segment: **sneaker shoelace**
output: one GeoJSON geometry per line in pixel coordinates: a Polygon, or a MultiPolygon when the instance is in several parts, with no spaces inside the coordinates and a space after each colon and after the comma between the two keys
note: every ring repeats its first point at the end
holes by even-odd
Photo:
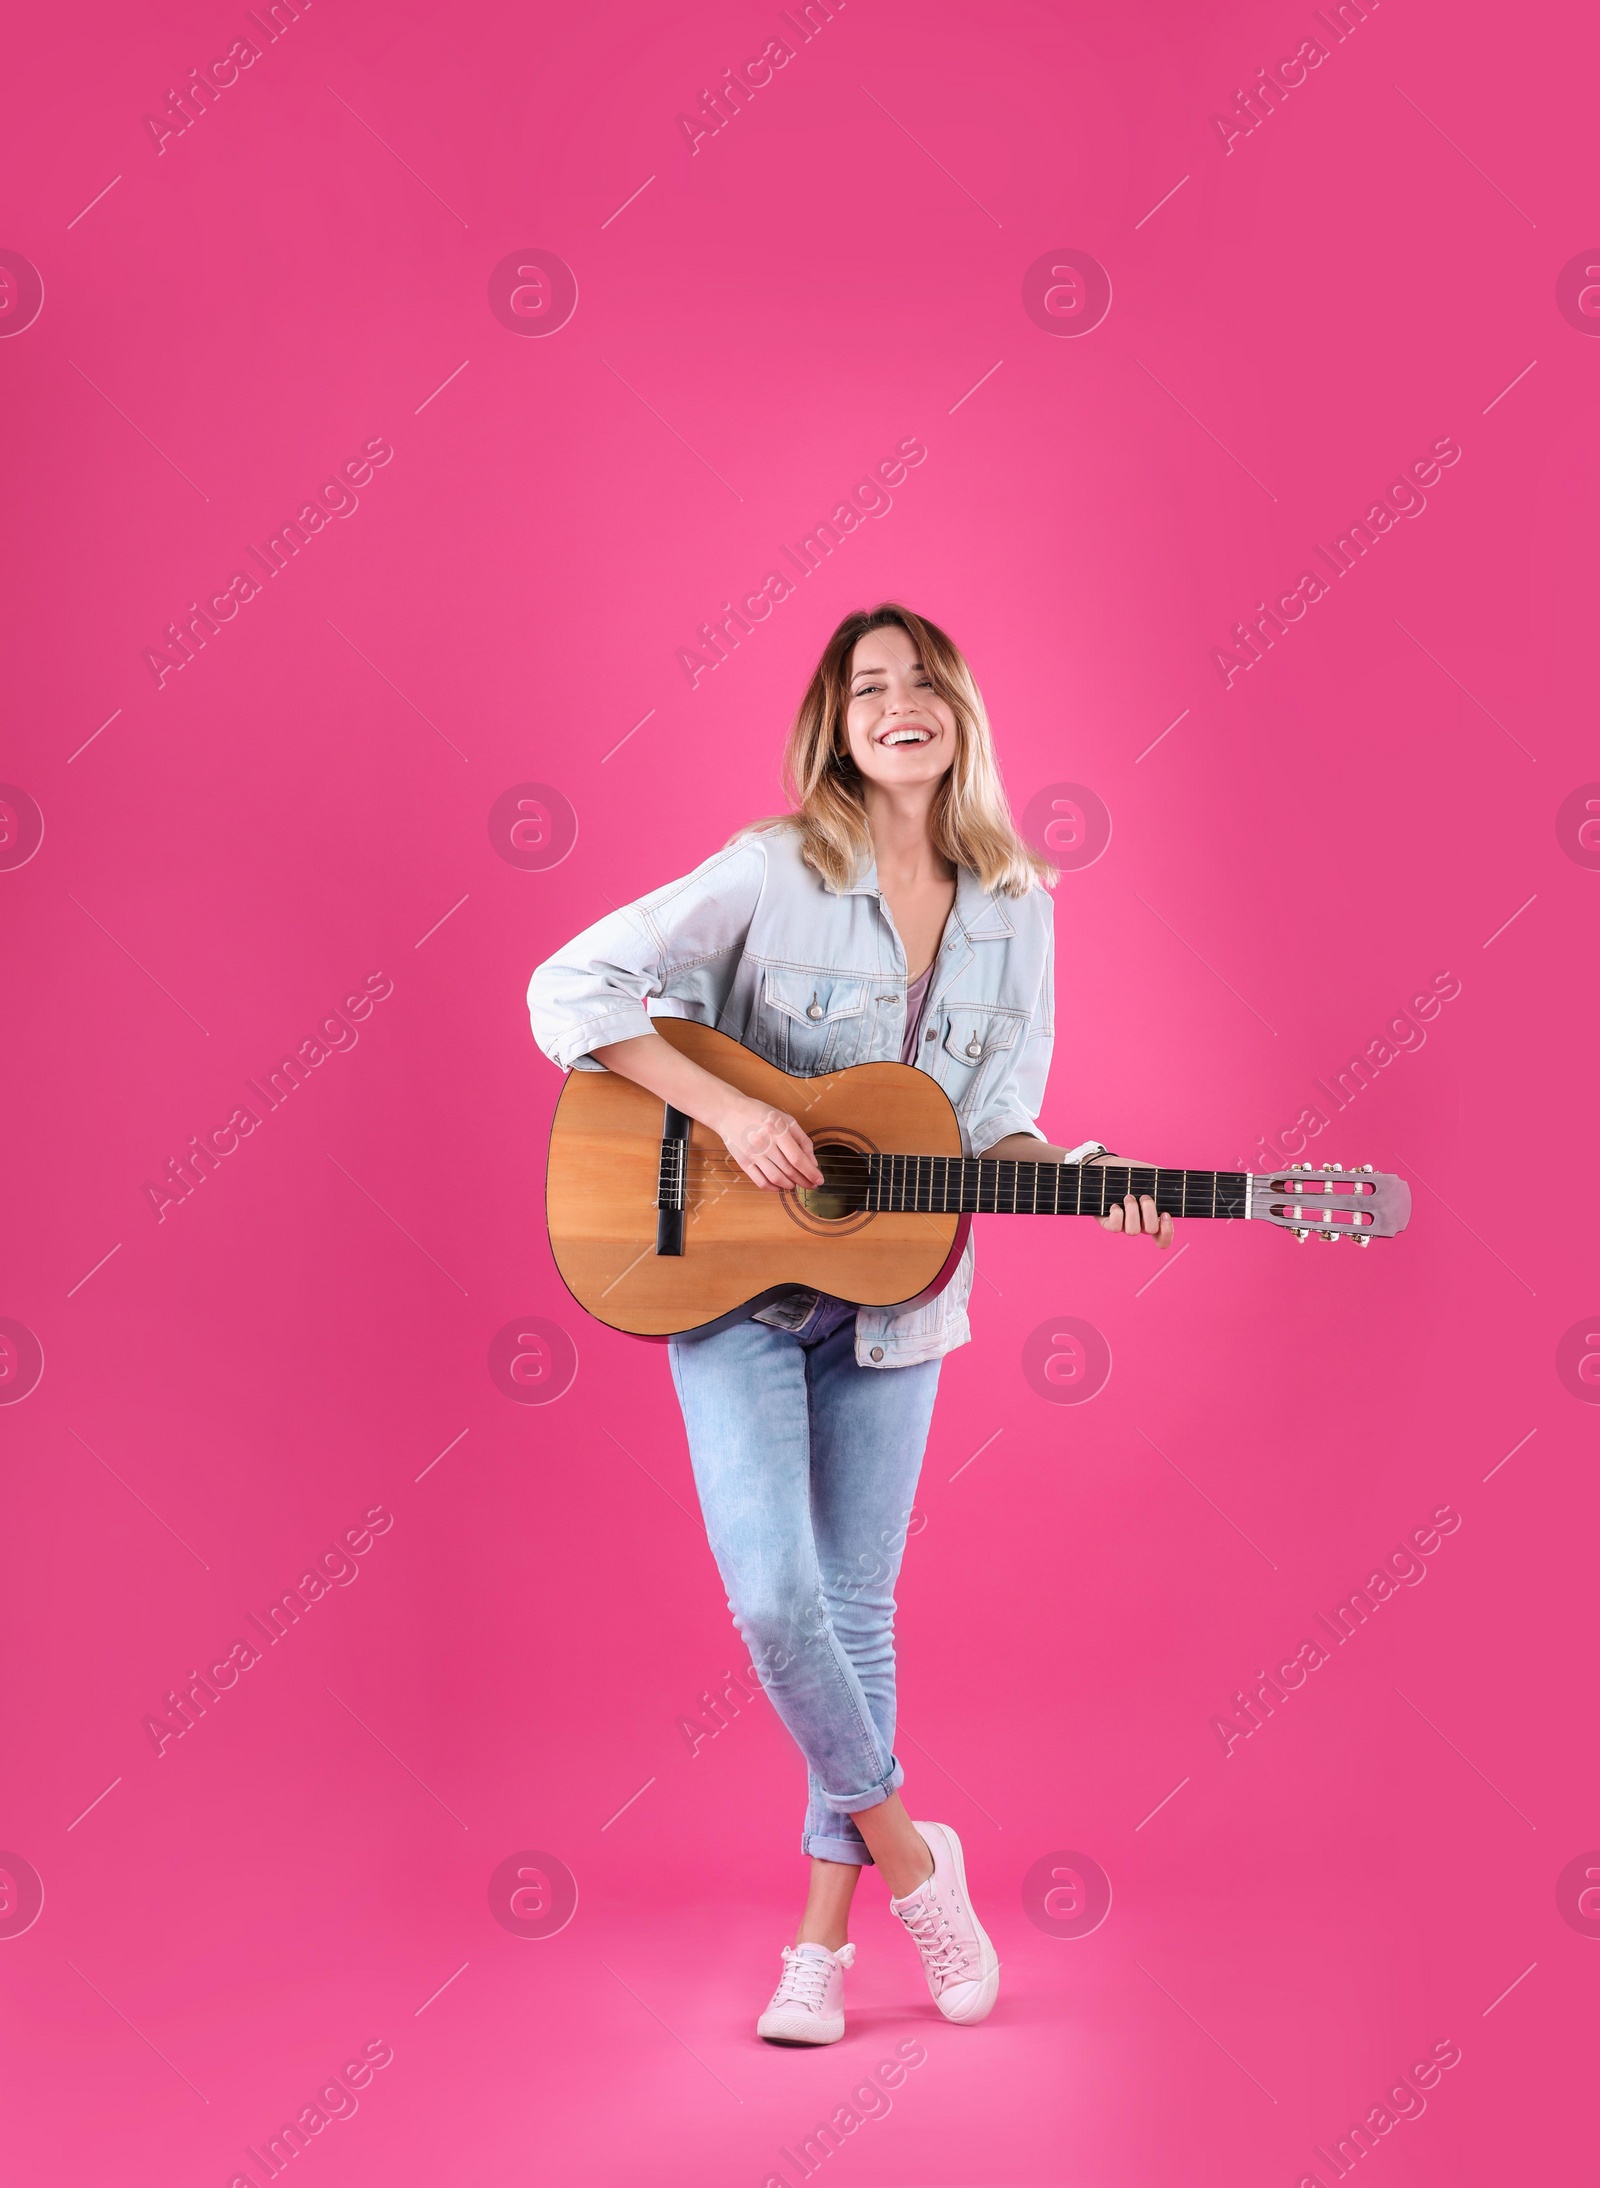
{"type": "Polygon", "coordinates": [[[810,2011],[820,2012],[826,1992],[830,1963],[814,1955],[802,1955],[793,1948],[784,1947],[784,1973],[773,2001],[773,2007],[797,2004],[810,2011]]]}
{"type": "Polygon", "coordinates": [[[897,1911],[919,1948],[929,1970],[944,1982],[967,1972],[967,1948],[951,1931],[946,1910],[936,1897],[914,1909],[897,1911]]]}

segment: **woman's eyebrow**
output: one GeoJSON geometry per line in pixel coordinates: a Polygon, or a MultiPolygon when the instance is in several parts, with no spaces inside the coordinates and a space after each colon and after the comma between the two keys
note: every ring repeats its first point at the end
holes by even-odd
{"type": "MultiPolygon", "coordinates": [[[[872,675],[882,675],[888,672],[886,668],[878,666],[867,666],[853,670],[851,678],[852,682],[863,676],[872,675]]],[[[906,666],[913,670],[920,671],[922,666],[920,661],[914,660],[906,666]]]]}

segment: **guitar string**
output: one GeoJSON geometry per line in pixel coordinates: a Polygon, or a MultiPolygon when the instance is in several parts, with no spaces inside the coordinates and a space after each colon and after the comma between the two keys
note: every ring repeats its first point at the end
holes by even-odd
{"type": "MultiPolygon", "coordinates": [[[[930,1190],[1007,1188],[1062,1174],[1076,1166],[1014,1159],[894,1154],[878,1159],[887,1163],[919,1166],[862,1178],[859,1169],[836,1181],[850,1187],[864,1184],[869,1190],[886,1181],[892,1191],[905,1187],[930,1190]],[[960,1176],[952,1176],[949,1170],[924,1174],[921,1164],[960,1164],[960,1176]],[[975,1179],[966,1174],[975,1168],[980,1175],[975,1179]]],[[[1343,1189],[1366,1198],[1376,1181],[1376,1173],[1300,1174],[1291,1177],[1282,1172],[1251,1173],[1244,1170],[1170,1167],[1150,1164],[1107,1164],[1084,1175],[1109,1178],[1160,1177],[1169,1188],[1210,1179],[1283,1180],[1277,1187],[1279,1197],[1296,1194],[1311,1198],[1327,1198],[1343,1189]]],[[[749,1175],[731,1155],[690,1147],[690,1163],[704,1170],[722,1171],[739,1178],[749,1175]]]]}
{"type": "MultiPolygon", "coordinates": [[[[988,1171],[976,1180],[913,1176],[906,1173],[876,1180],[853,1179],[843,1189],[852,1194],[864,1190],[868,1197],[886,1187],[900,1206],[872,1209],[866,1199],[856,1202],[850,1212],[881,1213],[1017,1213],[1101,1215],[1099,1209],[1082,1207],[1080,1193],[1073,1208],[1037,1206],[1037,1178],[1000,1176],[1006,1158],[898,1156],[889,1160],[904,1163],[988,1164],[988,1171]],[[964,1200],[966,1190],[976,1190],[980,1204],[973,1208],[931,1205],[935,1198],[948,1203],[953,1185],[964,1200]],[[1031,1187],[1034,1206],[1017,1207],[1017,1198],[1031,1187]],[[994,1204],[986,1209],[980,1203],[988,1196],[994,1204]]],[[[1131,1187],[1102,1196],[1115,1209],[1128,1197],[1157,1199],[1158,1211],[1194,1221],[1212,1212],[1198,1209],[1186,1215],[1184,1201],[1191,1182],[1214,1179],[1220,1189],[1223,1181],[1275,1175],[1236,1171],[1162,1170],[1160,1165],[1104,1165],[1101,1175],[1131,1177],[1139,1174],[1160,1175],[1166,1183],[1154,1193],[1133,1194],[1131,1187]],[[1177,1206],[1160,1205],[1167,1197],[1176,1197],[1177,1206]]],[[[691,1163],[700,1170],[700,1181],[721,1184],[721,1194],[762,1194],[796,1188],[758,1184],[730,1157],[690,1147],[691,1163]]],[[[1333,1200],[1333,1183],[1360,1183],[1360,1178],[1347,1174],[1327,1185],[1312,1183],[1310,1192],[1298,1183],[1293,1190],[1298,1202],[1296,1213],[1309,1213],[1311,1203],[1333,1200]]],[[[1056,1172],[1063,1166],[1017,1160],[1014,1167],[1033,1173],[1056,1172]]],[[[1358,1212],[1354,1198],[1334,1208],[1335,1214],[1358,1212]]],[[[1289,1189],[1269,1196],[1289,1200],[1289,1189]]],[[[690,1168],[684,1180],[686,1189],[694,1174],[690,1168]]],[[[1236,1189],[1228,1198],[1239,1199],[1236,1189]]]]}
{"type": "MultiPolygon", "coordinates": [[[[865,1200],[849,1203],[835,1220],[858,1214],[888,1215],[903,1214],[957,1215],[983,1213],[1075,1217],[1102,1221],[1115,1212],[1125,1212],[1126,1195],[1111,1195],[1103,1210],[1097,1206],[1018,1206],[1007,1199],[984,1206],[936,1205],[928,1200],[905,1200],[888,1207],[871,1207],[865,1200]]],[[[1284,1212],[1311,1228],[1335,1224],[1353,1231],[1370,1229],[1370,1223],[1353,1221],[1350,1210],[1307,1204],[1288,1204],[1284,1212]]],[[[751,1182],[745,1185],[727,1185],[710,1197],[713,1205],[728,1197],[763,1199],[796,1189],[782,1186],[761,1187],[751,1182]]],[[[1185,1222],[1214,1219],[1211,1208],[1190,1208],[1158,1202],[1157,1212],[1185,1222]]],[[[1218,1206],[1214,1220],[1240,1220],[1244,1214],[1242,1196],[1237,1196],[1232,1206],[1218,1206]]],[[[686,1211],[698,1205],[692,1195],[684,1204],[686,1211]]],[[[1269,1212],[1259,1207],[1252,1211],[1258,1216],[1269,1212]]]]}
{"type": "MultiPolygon", "coordinates": [[[[906,1171],[885,1178],[861,1180],[859,1174],[837,1181],[850,1190],[862,1185],[874,1191],[879,1183],[887,1183],[892,1191],[907,1187],[929,1190],[1010,1188],[1035,1182],[1031,1174],[1014,1179],[999,1175],[1002,1165],[997,1162],[978,1178],[922,1175],[906,1171]]],[[[1116,1165],[1092,1173],[1106,1178],[1159,1175],[1166,1187],[1176,1189],[1183,1182],[1252,1178],[1256,1182],[1277,1174],[1203,1169],[1178,1170],[1152,1165],[1116,1165]]],[[[1308,1198],[1327,1198],[1346,1185],[1365,1198],[1372,1178],[1347,1175],[1320,1183],[1310,1176],[1280,1186],[1276,1198],[1298,1193],[1308,1198]]],[[[690,1162],[702,1170],[725,1173],[735,1178],[749,1175],[731,1156],[716,1156],[707,1151],[694,1150],[690,1162]]],[[[1018,1162],[1019,1171],[1051,1176],[1072,1166],[1018,1162]]],[[[966,1169],[981,1158],[891,1157],[896,1162],[960,1161],[966,1169]]]]}
{"type": "MultiPolygon", "coordinates": [[[[1303,1189],[1308,1186],[1319,1192],[1344,1186],[1365,1189],[1379,1174],[1346,1172],[1322,1179],[1318,1173],[1306,1173],[1294,1178],[1283,1172],[1250,1173],[1244,1170],[1172,1167],[1149,1164],[1119,1164],[1099,1166],[1085,1175],[1158,1174],[1165,1178],[1242,1177],[1284,1179],[1284,1189],[1303,1189]]],[[[914,1155],[892,1155],[880,1159],[904,1163],[960,1163],[965,1170],[981,1163],[992,1173],[1011,1166],[1010,1159],[973,1158],[914,1155]]],[[[1075,1165],[1017,1160],[1017,1169],[1050,1173],[1059,1171],[1076,1173],[1075,1165]]],[[[739,1167],[732,1156],[714,1154],[709,1150],[691,1148],[691,1161],[709,1164],[727,1164],[739,1167]]]]}
{"type": "MultiPolygon", "coordinates": [[[[1001,1213],[1076,1216],[1098,1220],[1124,1208],[1126,1198],[1157,1198],[1157,1214],[1168,1214],[1182,1221],[1204,1220],[1214,1216],[1209,1207],[1185,1208],[1181,1194],[1173,1205],[1160,1196],[1114,1193],[1107,1196],[1103,1205],[1063,1205],[1018,1205],[1015,1193],[1001,1193],[987,1205],[969,1206],[924,1192],[874,1208],[867,1198],[852,1199],[843,1214],[943,1214],[1001,1213]]],[[[1353,1219],[1370,1213],[1350,1204],[1329,1206],[1312,1196],[1296,1201],[1278,1193],[1261,1197],[1285,1203],[1287,1213],[1304,1219],[1310,1228],[1346,1220],[1350,1229],[1370,1227],[1353,1219]]],[[[815,1192],[822,1188],[758,1184],[740,1172],[730,1179],[721,1175],[700,1184],[716,1183],[715,1201],[732,1196],[744,1199],[800,1190],[815,1192]]],[[[1219,1206],[1214,1212],[1216,1220],[1234,1220],[1243,1215],[1243,1195],[1236,1193],[1228,1196],[1234,1205],[1219,1206]]],[[[1247,1173],[1221,1173],[1241,1177],[1247,1173]]]]}
{"type": "MultiPolygon", "coordinates": [[[[840,1210],[837,1220],[856,1214],[920,1214],[953,1215],[984,1213],[1048,1216],[1057,1215],[1101,1220],[1125,1208],[1127,1195],[1112,1195],[1104,1205],[1020,1206],[1006,1196],[991,1205],[968,1206],[938,1203],[928,1198],[902,1200],[890,1206],[874,1207],[864,1200],[852,1201],[840,1210]]],[[[1313,1203],[1289,1203],[1273,1209],[1255,1208],[1254,1214],[1283,1214],[1314,1226],[1332,1224],[1353,1230],[1372,1228],[1363,1211],[1359,1218],[1352,1211],[1313,1203]]],[[[1240,1219],[1245,1213],[1242,1196],[1235,1196],[1231,1206],[1185,1208],[1182,1204],[1157,1203],[1157,1212],[1182,1221],[1240,1219]]],[[[732,1196],[743,1200],[755,1195],[763,1197],[795,1189],[781,1186],[763,1187],[751,1183],[747,1186],[728,1186],[711,1196],[712,1204],[732,1196]]],[[[699,1205],[693,1194],[684,1206],[699,1205]]]]}

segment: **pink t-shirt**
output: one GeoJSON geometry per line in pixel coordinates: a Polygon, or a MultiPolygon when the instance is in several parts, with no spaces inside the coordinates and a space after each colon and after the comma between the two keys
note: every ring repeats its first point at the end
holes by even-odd
{"type": "Polygon", "coordinates": [[[902,1063],[913,1066],[917,1061],[923,1009],[932,976],[938,962],[937,956],[921,976],[907,988],[906,1021],[902,1047],[902,1063]]]}

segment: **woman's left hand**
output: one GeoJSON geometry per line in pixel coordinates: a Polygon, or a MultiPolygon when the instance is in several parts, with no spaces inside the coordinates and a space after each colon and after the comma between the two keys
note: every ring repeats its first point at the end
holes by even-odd
{"type": "MultiPolygon", "coordinates": [[[[1161,1251],[1171,1247],[1174,1236],[1174,1223],[1170,1213],[1158,1213],[1153,1197],[1128,1195],[1103,1218],[1095,1218],[1104,1230],[1152,1237],[1161,1251]]],[[[1009,1135],[982,1151],[987,1159],[1038,1162],[1065,1159],[1067,1151],[1021,1133],[1009,1135]]],[[[1116,1155],[1090,1157],[1085,1167],[1110,1166],[1155,1169],[1156,1165],[1137,1162],[1132,1158],[1116,1155]]]]}
{"type": "MultiPolygon", "coordinates": [[[[1174,1220],[1169,1212],[1158,1213],[1154,1199],[1148,1195],[1137,1197],[1130,1193],[1103,1218],[1096,1218],[1103,1230],[1152,1237],[1161,1251],[1170,1248],[1174,1238],[1174,1220]]],[[[1093,1157],[1088,1167],[1152,1168],[1157,1167],[1119,1154],[1115,1157],[1093,1157]]]]}

